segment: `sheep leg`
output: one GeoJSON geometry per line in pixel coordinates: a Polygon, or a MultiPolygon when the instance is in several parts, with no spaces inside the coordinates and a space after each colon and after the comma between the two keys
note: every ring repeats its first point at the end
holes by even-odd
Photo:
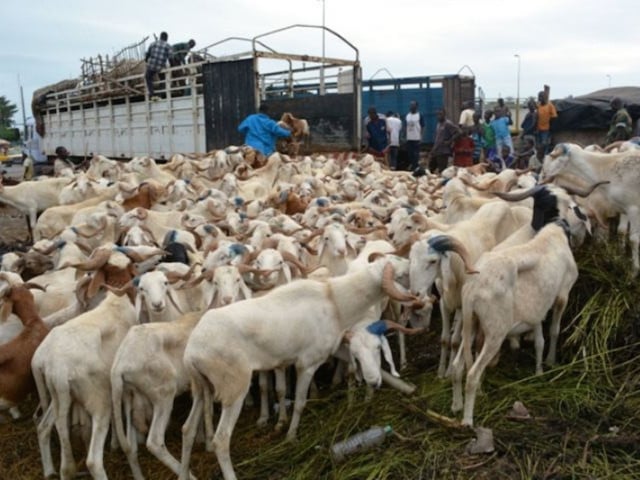
{"type": "MultiPolygon", "coordinates": [[[[214,435],[213,420],[213,404],[212,391],[208,388],[203,388],[203,402],[204,425],[205,447],[206,451],[213,452],[213,439],[214,435]]],[[[201,432],[202,425],[200,424],[198,428],[201,432]]],[[[172,411],[170,407],[169,412],[172,411]]]]}
{"type": "MultiPolygon", "coordinates": [[[[168,450],[165,444],[165,433],[170,420],[174,396],[167,396],[154,402],[153,417],[146,443],[147,449],[157,458],[177,475],[180,473],[180,463],[168,450]]],[[[194,476],[190,474],[190,479],[195,480],[194,476]]]]}
{"type": "Polygon", "coordinates": [[[259,374],[260,402],[260,415],[256,423],[258,427],[264,427],[267,423],[269,416],[269,372],[265,371],[261,371],[259,374]]]}
{"type": "Polygon", "coordinates": [[[214,447],[217,459],[225,480],[237,480],[230,457],[230,441],[232,433],[241,411],[243,401],[241,395],[236,401],[227,406],[223,405],[219,423],[217,427],[214,439],[214,447]]]}
{"type": "Polygon", "coordinates": [[[445,378],[446,370],[448,361],[451,338],[451,330],[449,313],[442,299],[440,301],[440,306],[442,321],[441,344],[441,351],[439,365],[437,375],[438,378],[445,378]]]}
{"type": "Polygon", "coordinates": [[[332,386],[336,387],[337,386],[341,384],[344,378],[345,363],[341,360],[335,359],[336,364],[334,372],[332,379],[332,386]]]}
{"type": "Polygon", "coordinates": [[[275,389],[279,405],[278,420],[276,426],[276,431],[282,430],[288,421],[288,417],[286,405],[286,373],[285,369],[275,369],[275,389]]]}
{"type": "Polygon", "coordinates": [[[543,373],[542,362],[544,347],[544,338],[543,333],[542,324],[537,324],[534,328],[534,342],[536,362],[536,375],[540,375],[543,373]]]}
{"type": "Polygon", "coordinates": [[[305,368],[297,367],[297,379],[295,399],[293,412],[291,422],[287,433],[286,440],[290,442],[296,440],[297,430],[299,425],[301,414],[306,404],[307,396],[310,384],[314,374],[320,364],[318,364],[305,368]]]}
{"type": "Polygon", "coordinates": [[[486,368],[498,352],[502,343],[506,337],[507,331],[486,332],[483,346],[475,361],[467,373],[465,389],[464,410],[462,424],[473,427],[473,413],[477,391],[481,381],[482,376],[486,368]]]}
{"type": "Polygon", "coordinates": [[[76,469],[76,465],[71,444],[69,428],[69,415],[71,407],[71,399],[69,390],[65,386],[52,395],[52,404],[56,412],[55,417],[55,424],[59,439],[61,460],[60,469],[60,476],[61,480],[70,480],[75,477],[76,469]]]}
{"type": "Polygon", "coordinates": [[[198,372],[191,372],[192,382],[191,381],[192,398],[192,405],[190,413],[182,428],[182,440],[181,467],[179,480],[188,480],[190,475],[189,468],[190,458],[193,445],[199,424],[201,420],[203,412],[203,388],[208,388],[202,384],[203,381],[198,372]]]}
{"type": "Polygon", "coordinates": [[[462,314],[461,309],[457,309],[454,314],[454,320],[452,328],[452,335],[450,349],[450,356],[449,363],[447,371],[446,376],[449,377],[451,373],[451,366],[460,345],[461,340],[462,320],[462,314]]]}
{"type": "Polygon", "coordinates": [[[56,475],[51,452],[51,443],[50,439],[51,431],[55,423],[55,419],[52,404],[50,403],[37,425],[37,430],[39,446],[45,479],[56,475]]]}
{"type": "MultiPolygon", "coordinates": [[[[127,446],[123,445],[121,446],[126,455],[135,480],[139,480],[144,479],[139,463],[137,453],[138,449],[137,440],[137,432],[133,421],[132,406],[132,398],[131,394],[125,394],[123,398],[126,421],[126,436],[127,446]]],[[[112,424],[112,435],[114,435],[115,429],[112,424]]]]}
{"type": "Polygon", "coordinates": [[[627,213],[628,218],[630,235],[629,240],[632,256],[632,276],[635,278],[640,270],[640,260],[639,256],[640,238],[640,212],[637,207],[632,207],[627,213]]]}
{"type": "Polygon", "coordinates": [[[458,349],[451,366],[451,374],[453,395],[451,408],[452,412],[456,413],[462,410],[463,406],[462,381],[464,370],[463,348],[462,344],[458,349]]]}
{"type": "Polygon", "coordinates": [[[546,360],[546,365],[553,366],[556,362],[556,357],[557,341],[560,329],[560,322],[568,301],[568,296],[559,296],[554,303],[552,313],[552,321],[550,327],[550,331],[549,335],[550,339],[549,344],[549,349],[546,360]]]}
{"type": "MultiPolygon", "coordinates": [[[[104,447],[110,424],[111,414],[109,405],[103,405],[101,412],[92,412],[92,432],[90,446],[87,454],[86,465],[94,480],[107,480],[108,478],[103,463],[104,447]]],[[[133,442],[137,442],[134,437],[133,442]]],[[[132,446],[132,451],[136,448],[132,446]]]]}

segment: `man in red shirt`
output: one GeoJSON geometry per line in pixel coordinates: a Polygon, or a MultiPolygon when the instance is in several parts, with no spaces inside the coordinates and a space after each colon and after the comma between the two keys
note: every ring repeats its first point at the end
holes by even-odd
{"type": "Polygon", "coordinates": [[[453,165],[459,167],[469,167],[473,165],[473,153],[475,145],[473,140],[469,134],[469,128],[465,127],[462,130],[462,134],[458,137],[454,144],[453,151],[453,165]]]}

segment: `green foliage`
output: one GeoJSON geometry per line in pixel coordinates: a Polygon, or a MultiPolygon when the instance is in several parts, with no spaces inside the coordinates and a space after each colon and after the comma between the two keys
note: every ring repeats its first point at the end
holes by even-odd
{"type": "Polygon", "coordinates": [[[18,109],[16,105],[12,103],[4,96],[0,96],[0,128],[7,128],[11,126],[13,117],[18,109]]]}
{"type": "Polygon", "coordinates": [[[0,127],[0,138],[8,141],[13,142],[18,141],[20,138],[20,130],[16,128],[10,128],[0,127]]]}

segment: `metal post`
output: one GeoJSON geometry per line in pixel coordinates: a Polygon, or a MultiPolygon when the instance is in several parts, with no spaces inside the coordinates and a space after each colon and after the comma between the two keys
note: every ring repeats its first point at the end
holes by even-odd
{"type": "Polygon", "coordinates": [[[322,58],[322,62],[320,68],[320,95],[325,95],[325,75],[324,70],[325,48],[325,0],[321,0],[322,2],[322,58]]]}
{"type": "Polygon", "coordinates": [[[21,84],[20,77],[20,75],[18,75],[18,82],[20,89],[21,107],[22,111],[23,125],[23,138],[26,142],[27,137],[27,133],[26,114],[24,101],[23,88],[21,84]]]}
{"type": "Polygon", "coordinates": [[[513,56],[517,58],[517,84],[516,107],[516,131],[519,131],[520,125],[520,120],[519,122],[520,114],[520,74],[521,60],[519,54],[516,54],[513,56]]]}

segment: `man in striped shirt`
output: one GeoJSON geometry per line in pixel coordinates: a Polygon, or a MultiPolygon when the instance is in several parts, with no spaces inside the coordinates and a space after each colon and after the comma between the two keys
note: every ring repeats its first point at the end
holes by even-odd
{"type": "Polygon", "coordinates": [[[151,100],[157,100],[158,98],[154,93],[153,81],[156,75],[166,66],[168,58],[171,53],[171,46],[167,43],[168,35],[165,31],[160,34],[160,39],[152,43],[148,49],[145,58],[146,64],[145,81],[147,86],[148,94],[151,100]]]}

